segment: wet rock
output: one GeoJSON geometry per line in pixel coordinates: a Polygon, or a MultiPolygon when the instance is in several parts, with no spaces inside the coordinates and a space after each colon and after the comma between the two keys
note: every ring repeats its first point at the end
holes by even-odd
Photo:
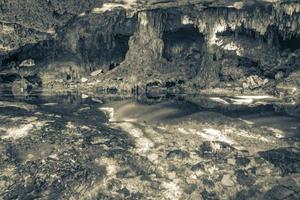
{"type": "Polygon", "coordinates": [[[116,94],[118,91],[119,90],[115,87],[110,87],[106,89],[107,93],[112,94],[116,94]]]}
{"type": "Polygon", "coordinates": [[[197,185],[195,184],[189,184],[184,188],[184,192],[187,194],[191,194],[197,189],[197,185]]]}
{"type": "Polygon", "coordinates": [[[259,187],[255,186],[253,186],[249,189],[245,189],[237,193],[234,199],[237,200],[253,200],[262,199],[262,192],[261,192],[259,187]]]}
{"type": "Polygon", "coordinates": [[[270,190],[264,195],[264,199],[269,200],[280,200],[285,199],[292,200],[296,200],[300,198],[300,196],[299,192],[295,192],[292,188],[288,188],[284,186],[281,185],[273,187],[271,190],[270,190]]]}
{"type": "Polygon", "coordinates": [[[119,178],[133,178],[138,175],[133,171],[129,169],[127,169],[125,170],[119,171],[116,176],[119,178]]]}
{"type": "Polygon", "coordinates": [[[269,80],[268,79],[264,79],[256,75],[251,76],[247,77],[246,81],[243,84],[243,89],[252,89],[250,90],[256,89],[263,86],[269,82],[269,80]]]}
{"type": "Polygon", "coordinates": [[[100,104],[103,104],[104,103],[103,100],[102,100],[98,98],[92,98],[92,101],[96,102],[100,104]]]}
{"type": "Polygon", "coordinates": [[[203,184],[211,188],[215,186],[214,182],[212,180],[205,178],[204,178],[202,182],[203,184]]]}
{"type": "Polygon", "coordinates": [[[121,189],[116,192],[123,194],[124,197],[126,197],[130,195],[130,191],[125,187],[121,189]]]}
{"type": "Polygon", "coordinates": [[[214,192],[209,192],[206,190],[205,190],[201,192],[201,195],[204,200],[218,200],[219,199],[216,193],[214,192]]]}
{"type": "Polygon", "coordinates": [[[205,169],[205,165],[202,163],[198,163],[194,165],[191,167],[192,172],[193,171],[204,170],[205,169]]]}
{"type": "Polygon", "coordinates": [[[261,156],[265,159],[272,163],[274,166],[279,167],[284,175],[292,173],[299,173],[300,171],[300,150],[297,148],[290,147],[288,148],[283,148],[268,150],[270,151],[260,152],[259,155],[261,156]]]}
{"type": "Polygon", "coordinates": [[[101,136],[94,136],[96,137],[92,137],[90,143],[93,145],[98,145],[105,144],[109,139],[108,138],[104,138],[101,136]]]}
{"type": "Polygon", "coordinates": [[[236,159],[236,164],[243,166],[247,166],[250,162],[250,159],[249,159],[245,157],[238,156],[236,159]]]}
{"type": "Polygon", "coordinates": [[[235,151],[235,149],[229,144],[224,142],[218,141],[207,141],[200,145],[200,146],[198,154],[201,156],[206,157],[214,158],[215,159],[219,159],[219,158],[223,159],[228,155],[235,151]]]}
{"type": "Polygon", "coordinates": [[[255,177],[254,177],[249,173],[247,172],[249,171],[243,170],[237,170],[235,173],[237,181],[239,184],[249,186],[253,185],[255,182],[255,177]]]}
{"type": "Polygon", "coordinates": [[[278,180],[279,185],[281,185],[287,188],[289,188],[296,192],[300,192],[300,174],[292,174],[294,175],[284,177],[278,180]]]}
{"type": "Polygon", "coordinates": [[[187,151],[181,150],[173,150],[169,152],[166,157],[168,159],[184,159],[189,157],[189,153],[187,151]]]}
{"type": "Polygon", "coordinates": [[[12,92],[15,96],[24,95],[28,95],[29,93],[32,88],[31,84],[25,79],[20,79],[22,80],[17,80],[12,83],[12,87],[11,88],[12,92]]]}

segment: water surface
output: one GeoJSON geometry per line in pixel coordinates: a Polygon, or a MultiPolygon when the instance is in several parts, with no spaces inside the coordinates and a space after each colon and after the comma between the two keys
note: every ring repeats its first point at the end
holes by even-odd
{"type": "Polygon", "coordinates": [[[297,197],[300,182],[298,174],[300,170],[299,136],[300,122],[299,118],[277,109],[278,100],[271,97],[207,97],[195,95],[182,95],[156,98],[138,97],[128,97],[101,95],[90,97],[86,95],[69,93],[58,95],[35,95],[24,97],[14,97],[4,94],[0,99],[0,154],[0,197],[4,199],[128,199],[257,199],[272,198],[275,189],[285,195],[285,184],[289,184],[289,195],[297,197]]]}

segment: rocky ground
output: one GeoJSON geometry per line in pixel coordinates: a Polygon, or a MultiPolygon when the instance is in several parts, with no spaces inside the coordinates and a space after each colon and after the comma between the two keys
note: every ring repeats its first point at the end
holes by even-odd
{"type": "Polygon", "coordinates": [[[101,98],[76,98],[72,97],[49,98],[36,101],[4,100],[0,102],[1,115],[0,140],[0,199],[198,199],[300,199],[300,166],[299,119],[264,109],[240,111],[215,111],[211,109],[203,109],[204,101],[197,104],[194,96],[194,102],[178,99],[153,103],[153,100],[116,100],[101,98]]]}

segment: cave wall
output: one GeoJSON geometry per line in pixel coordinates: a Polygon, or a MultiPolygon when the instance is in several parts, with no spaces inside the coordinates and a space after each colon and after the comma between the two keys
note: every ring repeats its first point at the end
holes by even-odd
{"type": "MultiPolygon", "coordinates": [[[[46,9],[45,15],[52,13],[51,17],[45,17],[30,23],[31,18],[21,17],[22,25],[14,24],[14,30],[2,24],[2,43],[6,42],[5,46],[11,45],[14,50],[2,57],[2,70],[11,67],[10,62],[15,62],[17,67],[23,60],[31,58],[36,61],[36,65],[31,71],[30,77],[35,74],[41,77],[44,83],[62,79],[74,81],[87,76],[93,71],[101,69],[108,76],[98,78],[102,81],[118,79],[132,84],[143,85],[157,81],[165,84],[169,81],[183,81],[190,87],[198,88],[234,86],[244,88],[252,82],[259,82],[263,84],[282,80],[298,69],[299,65],[300,6],[298,2],[288,1],[273,3],[267,2],[220,4],[206,4],[197,2],[193,5],[179,5],[166,3],[135,10],[126,10],[123,6],[101,12],[87,12],[102,3],[98,1],[76,2],[83,7],[72,10],[72,4],[53,1],[45,8],[44,3],[41,9],[46,9]],[[22,29],[26,25],[33,27],[31,34],[26,31],[24,36],[15,30],[22,29]],[[63,14],[65,20],[58,20],[56,12],[63,14]],[[49,27],[55,27],[55,32],[49,31],[49,27]],[[23,47],[18,49],[18,45],[23,47]],[[4,39],[9,37],[13,39],[4,39]]],[[[10,12],[6,10],[3,16],[13,21],[10,12]]],[[[9,6],[17,6],[13,3],[9,6]]],[[[34,15],[28,17],[39,17],[34,15]]]]}

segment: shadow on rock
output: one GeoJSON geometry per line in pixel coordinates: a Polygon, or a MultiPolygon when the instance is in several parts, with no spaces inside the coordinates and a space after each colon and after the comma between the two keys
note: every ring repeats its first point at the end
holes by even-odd
{"type": "Polygon", "coordinates": [[[268,151],[262,152],[258,154],[270,162],[275,166],[280,168],[282,172],[283,176],[292,173],[299,173],[300,171],[300,150],[299,148],[287,147],[289,148],[285,148],[273,149],[268,151]]]}

